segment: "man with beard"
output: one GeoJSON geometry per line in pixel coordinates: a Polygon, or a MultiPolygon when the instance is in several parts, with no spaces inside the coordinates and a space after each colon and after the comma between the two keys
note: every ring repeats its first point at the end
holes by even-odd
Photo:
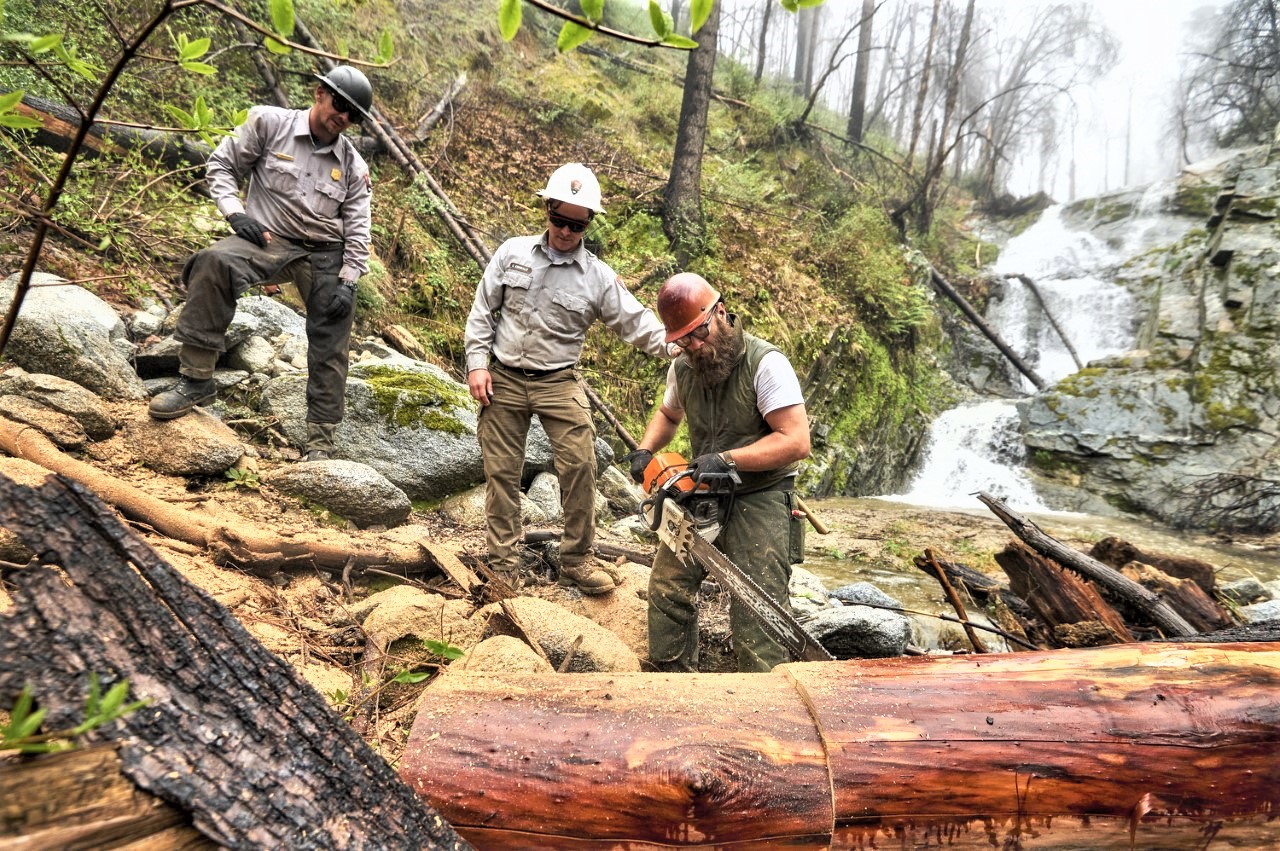
{"type": "MultiPolygon", "coordinates": [[[[803,525],[793,514],[793,486],[799,463],[810,451],[808,419],[800,384],[786,356],[771,344],[744,332],[736,315],[728,313],[720,296],[705,279],[693,273],[680,273],[663,282],[656,307],[666,329],[666,340],[683,350],[669,368],[662,403],[648,424],[636,451],[629,456],[632,477],[639,482],[654,452],[668,445],[682,421],[687,422],[693,459],[688,466],[697,474],[726,474],[735,469],[742,479],[714,544],[780,605],[787,607],[791,565],[803,559],[803,525]]],[[[681,562],[667,546],[658,546],[648,591],[649,660],[661,671],[697,670],[699,646],[695,598],[706,571],[681,562]]],[[[730,616],[733,643],[739,671],[765,671],[789,659],[788,653],[736,600],[731,603],[730,616]]]]}
{"type": "Polygon", "coordinates": [[[604,213],[599,183],[592,171],[578,162],[559,167],[538,194],[544,198],[547,227],[542,234],[510,238],[495,253],[480,282],[466,326],[464,342],[470,394],[481,404],[477,432],[486,477],[486,538],[490,569],[518,585],[519,550],[522,534],[519,495],[531,416],[538,416],[552,446],[562,497],[564,520],[559,581],[588,595],[605,595],[616,588],[610,566],[593,558],[595,475],[594,431],[588,400],[574,373],[589,327],[598,320],[625,341],[655,356],[667,357],[663,325],[626,288],[616,273],[583,245],[583,234],[595,215],[604,213]]]}

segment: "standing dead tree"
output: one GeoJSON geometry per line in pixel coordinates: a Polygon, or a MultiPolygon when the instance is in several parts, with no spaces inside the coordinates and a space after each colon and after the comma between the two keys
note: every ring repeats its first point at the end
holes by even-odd
{"type": "Polygon", "coordinates": [[[88,676],[94,673],[106,686],[128,679],[132,698],[149,700],[150,704],[84,736],[89,742],[112,741],[117,745],[123,773],[137,786],[191,812],[194,826],[213,841],[232,848],[468,848],[449,825],[419,798],[294,669],[262,647],[222,605],[184,579],[85,489],[52,476],[25,483],[0,475],[0,522],[39,554],[40,564],[11,572],[16,608],[0,618],[0,703],[8,706],[27,684],[48,713],[45,724],[61,730],[79,724],[88,676]]]}

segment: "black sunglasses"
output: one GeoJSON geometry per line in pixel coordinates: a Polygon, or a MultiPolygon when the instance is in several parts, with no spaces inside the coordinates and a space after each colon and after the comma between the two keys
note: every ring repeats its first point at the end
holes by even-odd
{"type": "Polygon", "coordinates": [[[574,233],[583,233],[591,221],[584,221],[568,218],[549,211],[548,216],[550,224],[555,227],[567,227],[574,233]]]}
{"type": "Polygon", "coordinates": [[[673,341],[676,346],[682,348],[687,348],[693,339],[704,340],[709,337],[711,330],[710,324],[717,314],[717,308],[721,302],[719,299],[711,308],[707,317],[704,321],[685,335],[673,341]]]}
{"type": "Polygon", "coordinates": [[[350,123],[358,125],[362,123],[364,116],[360,111],[341,95],[330,89],[326,89],[330,95],[332,107],[337,112],[346,114],[350,123]]]}

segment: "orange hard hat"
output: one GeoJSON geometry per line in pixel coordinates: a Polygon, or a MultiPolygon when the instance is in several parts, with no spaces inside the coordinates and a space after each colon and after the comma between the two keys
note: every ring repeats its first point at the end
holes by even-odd
{"type": "Polygon", "coordinates": [[[665,341],[670,343],[691,332],[706,320],[708,315],[720,301],[720,294],[700,275],[685,272],[677,274],[666,280],[660,288],[657,299],[657,311],[666,329],[665,341]]]}

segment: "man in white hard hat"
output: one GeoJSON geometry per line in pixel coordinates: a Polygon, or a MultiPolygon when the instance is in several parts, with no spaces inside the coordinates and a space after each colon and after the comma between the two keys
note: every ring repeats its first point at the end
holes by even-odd
{"type": "Polygon", "coordinates": [[[588,401],[574,373],[589,327],[597,320],[627,342],[658,358],[667,356],[663,324],[629,292],[615,272],[583,245],[583,234],[595,215],[604,213],[599,183],[589,167],[573,162],[557,169],[538,193],[544,199],[548,227],[541,235],[510,238],[496,251],[479,284],[466,327],[465,351],[470,393],[481,405],[477,434],[487,483],[486,512],[489,567],[518,585],[519,547],[523,533],[519,497],[530,417],[537,414],[550,440],[561,490],[564,518],[559,582],[589,595],[609,594],[615,587],[614,577],[591,554],[594,537],[595,433],[588,401]]]}
{"type": "Polygon", "coordinates": [[[188,294],[174,336],[181,344],[178,384],[151,400],[149,412],[154,419],[174,419],[216,399],[215,364],[226,347],[226,331],[234,315],[237,298],[253,286],[293,280],[307,307],[308,358],[306,460],[327,460],[335,450],[335,430],[342,419],[356,283],[368,269],[371,187],[367,164],[342,132],[372,116],[372,87],[363,73],[345,64],[317,77],[314,104],[308,109],[289,110],[271,106],[253,106],[245,122],[219,144],[208,161],[207,175],[211,196],[235,234],[191,256],[182,273],[188,294]],[[240,183],[250,182],[243,202],[240,197],[240,183]]]}

